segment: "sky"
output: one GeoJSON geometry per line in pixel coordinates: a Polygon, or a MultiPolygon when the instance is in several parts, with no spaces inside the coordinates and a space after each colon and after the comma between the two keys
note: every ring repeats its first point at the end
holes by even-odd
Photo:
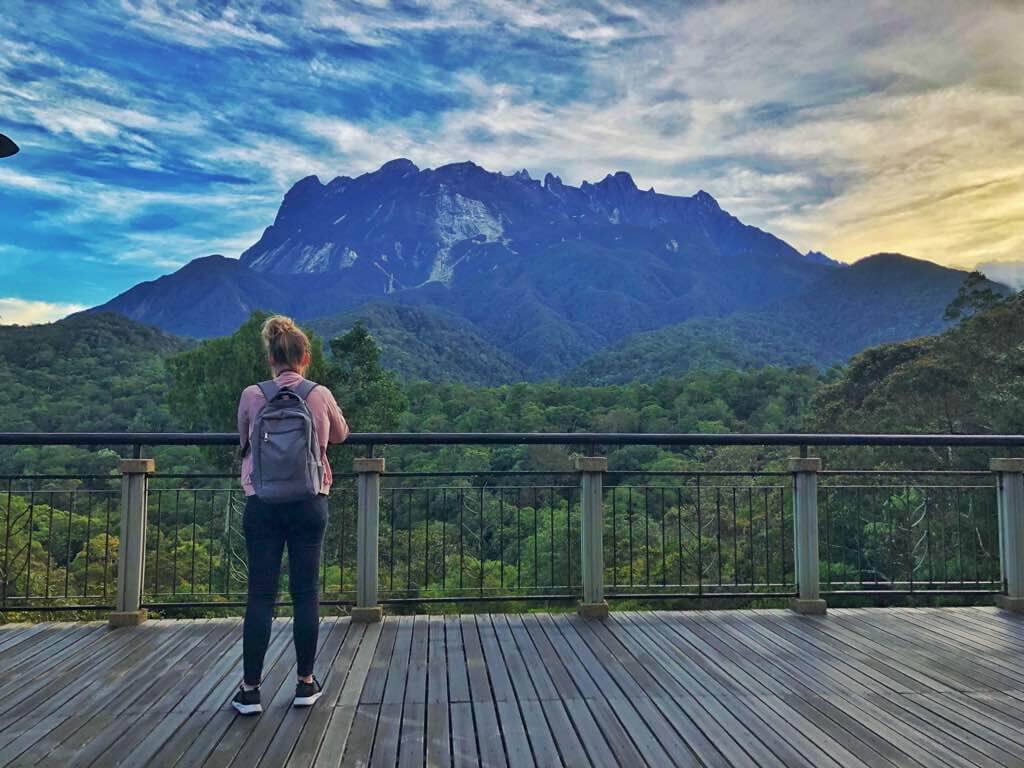
{"type": "Polygon", "coordinates": [[[819,250],[848,263],[875,252],[892,251],[959,267],[1024,258],[1024,2],[789,2],[782,0],[627,2],[623,0],[449,0],[344,2],[268,0],[37,2],[5,0],[0,22],[0,131],[17,140],[23,152],[0,162],[0,323],[45,321],[97,303],[211,252],[237,257],[271,223],[284,191],[303,176],[358,175],[401,155],[426,168],[466,159],[504,173],[526,167],[535,178],[551,171],[573,185],[627,169],[641,187],[686,196],[704,188],[737,217],[782,237],[801,250],[819,250]]]}

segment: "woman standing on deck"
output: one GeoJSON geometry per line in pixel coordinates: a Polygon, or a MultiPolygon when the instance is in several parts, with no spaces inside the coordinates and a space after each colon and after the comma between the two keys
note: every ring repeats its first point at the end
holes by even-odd
{"type": "Polygon", "coordinates": [[[321,686],[312,673],[319,629],[319,568],[328,512],[327,496],[333,479],[325,450],[329,443],[342,443],[350,431],[332,392],[303,378],[311,360],[309,340],[292,319],[276,314],[263,324],[262,335],[273,380],[249,386],[241,393],[237,421],[243,455],[241,479],[246,498],[243,523],[248,559],[248,590],[243,632],[244,679],[231,704],[243,715],[262,712],[259,687],[271,632],[283,551],[288,546],[289,586],[294,612],[293,628],[298,677],[294,705],[310,706],[321,696],[321,686]]]}

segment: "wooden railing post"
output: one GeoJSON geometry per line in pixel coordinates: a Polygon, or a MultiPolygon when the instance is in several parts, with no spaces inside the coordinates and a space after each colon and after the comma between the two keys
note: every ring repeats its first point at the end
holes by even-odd
{"type": "Polygon", "coordinates": [[[115,610],[109,616],[110,627],[136,626],[147,619],[147,611],[141,607],[145,560],[145,548],[148,508],[148,486],[149,476],[156,471],[154,459],[121,459],[122,495],[120,529],[117,565],[117,590],[115,610]]]}
{"type": "Polygon", "coordinates": [[[356,458],[354,462],[354,470],[357,474],[358,498],[357,539],[357,564],[356,603],[351,612],[352,621],[368,623],[381,621],[382,609],[378,602],[378,556],[380,501],[380,478],[385,469],[385,458],[356,458]]]}
{"type": "Polygon", "coordinates": [[[997,474],[997,500],[999,527],[1000,560],[1004,593],[996,596],[996,604],[1007,610],[1024,613],[1024,459],[995,458],[990,461],[990,469],[997,474]]]}
{"type": "Polygon", "coordinates": [[[583,598],[578,607],[580,615],[592,618],[603,618],[608,616],[608,605],[604,596],[603,521],[603,482],[607,467],[607,459],[603,457],[576,457],[575,468],[581,476],[581,563],[583,598]]]}
{"type": "Polygon", "coordinates": [[[818,487],[818,473],[821,469],[821,458],[791,458],[789,467],[794,479],[793,493],[794,505],[794,558],[797,586],[797,595],[791,602],[791,608],[799,614],[825,614],[826,602],[820,596],[819,538],[817,493],[818,487]]]}

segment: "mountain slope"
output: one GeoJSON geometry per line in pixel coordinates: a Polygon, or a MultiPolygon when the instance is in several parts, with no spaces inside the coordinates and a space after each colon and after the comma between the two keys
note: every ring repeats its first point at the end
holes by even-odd
{"type": "Polygon", "coordinates": [[[938,335],[869,349],[853,358],[837,381],[823,388],[814,400],[812,428],[826,428],[836,431],[976,433],[1019,433],[1024,431],[1024,359],[1019,352],[1024,346],[1024,295],[1018,294],[938,335]]]}
{"type": "Polygon", "coordinates": [[[609,384],[680,374],[695,368],[742,368],[768,365],[789,366],[805,364],[824,366],[844,362],[856,353],[874,345],[937,333],[949,325],[942,317],[944,309],[955,296],[967,273],[897,254],[875,254],[847,268],[834,270],[793,298],[771,304],[760,312],[739,314],[721,318],[698,318],[652,332],[635,335],[593,356],[564,377],[575,384],[609,384]]]}
{"type": "Polygon", "coordinates": [[[0,326],[0,408],[0,421],[8,431],[158,431],[169,427],[165,398],[167,380],[162,358],[186,348],[186,342],[152,328],[145,327],[116,314],[97,313],[68,318],[51,324],[31,326],[0,326]]]}
{"type": "Polygon", "coordinates": [[[474,386],[487,386],[522,380],[525,376],[523,368],[508,356],[481,338],[468,322],[450,314],[417,307],[376,302],[342,315],[313,320],[306,324],[327,340],[346,333],[358,320],[364,323],[381,349],[381,363],[405,380],[425,380],[438,383],[461,383],[474,386]]]}
{"type": "Polygon", "coordinates": [[[465,162],[422,171],[407,160],[396,160],[357,178],[339,177],[324,185],[315,176],[301,180],[286,195],[274,223],[237,263],[211,257],[194,262],[172,275],[135,288],[102,307],[188,335],[205,336],[233,330],[252,308],[287,311],[305,320],[345,312],[367,302],[385,300],[442,310],[470,321],[487,341],[505,350],[535,376],[555,374],[621,337],[700,315],[728,314],[789,296],[836,268],[803,256],[781,240],[727,214],[707,192],[681,198],[638,189],[628,173],[616,173],[595,184],[566,185],[550,174],[541,183],[522,172],[508,177],[465,162]]]}

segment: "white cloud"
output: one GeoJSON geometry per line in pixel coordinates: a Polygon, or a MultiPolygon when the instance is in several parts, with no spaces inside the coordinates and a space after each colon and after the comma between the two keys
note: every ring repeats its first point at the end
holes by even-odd
{"type": "Polygon", "coordinates": [[[53,322],[75,312],[85,310],[86,306],[75,304],[54,303],[16,298],[6,298],[0,297],[0,325],[28,325],[53,322]]]}

